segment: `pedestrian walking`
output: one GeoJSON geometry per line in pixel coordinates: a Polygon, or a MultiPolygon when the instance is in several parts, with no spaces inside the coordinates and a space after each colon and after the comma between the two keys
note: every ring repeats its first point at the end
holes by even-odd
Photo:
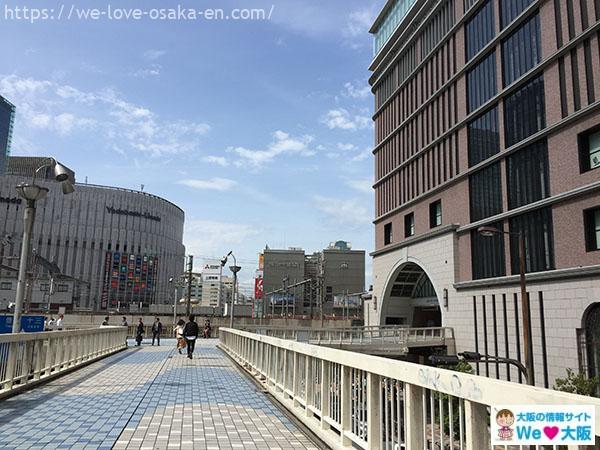
{"type": "Polygon", "coordinates": [[[179,354],[182,354],[182,349],[186,347],[186,343],[183,334],[184,329],[185,325],[185,321],[181,318],[177,323],[175,329],[175,333],[177,341],[177,347],[179,354]]]}
{"type": "Polygon", "coordinates": [[[207,319],[205,321],[203,334],[204,338],[211,338],[211,333],[212,329],[211,326],[210,321],[211,320],[207,319]]]}
{"type": "Polygon", "coordinates": [[[144,330],[144,326],[142,318],[139,318],[139,322],[136,329],[136,340],[137,346],[140,346],[143,339],[144,330]]]}
{"type": "Polygon", "coordinates": [[[193,314],[189,316],[189,320],[185,326],[183,332],[183,336],[186,342],[187,346],[187,357],[192,360],[195,347],[195,344],[199,334],[199,328],[196,322],[193,314]]]}
{"type": "Polygon", "coordinates": [[[152,327],[152,331],[153,335],[152,340],[152,346],[154,346],[155,338],[157,341],[157,345],[160,346],[160,335],[162,332],[162,323],[161,323],[159,318],[157,316],[156,319],[152,327]]]}
{"type": "Polygon", "coordinates": [[[109,317],[107,317],[109,316],[105,317],[103,323],[102,321],[102,326],[109,326],[109,317]]]}
{"type": "Polygon", "coordinates": [[[56,329],[60,331],[64,330],[63,329],[64,314],[60,314],[56,322],[56,329]]]}
{"type": "Polygon", "coordinates": [[[122,320],[121,326],[123,326],[128,327],[128,323],[126,317],[124,316],[123,315],[122,320]]]}
{"type": "Polygon", "coordinates": [[[51,316],[50,320],[47,323],[46,327],[46,331],[53,331],[55,327],[56,321],[55,323],[55,319],[51,316]]]}

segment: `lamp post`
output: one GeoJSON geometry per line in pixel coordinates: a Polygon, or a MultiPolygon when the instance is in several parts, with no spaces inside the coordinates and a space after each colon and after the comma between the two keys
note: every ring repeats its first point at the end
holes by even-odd
{"type": "Polygon", "coordinates": [[[492,227],[484,227],[478,227],[478,233],[485,237],[492,237],[496,235],[505,234],[518,237],[518,241],[520,281],[521,301],[523,324],[523,338],[527,385],[533,385],[533,358],[531,344],[531,321],[529,311],[530,309],[529,298],[526,287],[525,268],[525,249],[524,236],[522,232],[508,232],[492,227]]]}
{"type": "Polygon", "coordinates": [[[226,265],[229,255],[233,258],[235,264],[229,267],[229,268],[233,274],[233,279],[234,277],[233,284],[232,295],[230,304],[231,308],[230,313],[230,328],[233,328],[234,318],[234,310],[235,300],[237,292],[237,273],[242,269],[237,264],[236,257],[231,250],[221,261],[222,266],[226,265]]]}
{"type": "Polygon", "coordinates": [[[19,184],[16,188],[18,195],[26,201],[26,207],[24,211],[24,226],[18,276],[12,331],[14,333],[20,332],[20,323],[26,286],[27,268],[29,257],[29,250],[35,217],[36,206],[36,202],[44,198],[50,190],[46,188],[35,184],[37,174],[42,168],[53,167],[55,181],[62,183],[62,192],[66,195],[74,192],[74,188],[72,184],[69,180],[69,173],[67,169],[53,158],[47,158],[44,164],[37,168],[34,173],[30,184],[26,183],[19,184]]]}

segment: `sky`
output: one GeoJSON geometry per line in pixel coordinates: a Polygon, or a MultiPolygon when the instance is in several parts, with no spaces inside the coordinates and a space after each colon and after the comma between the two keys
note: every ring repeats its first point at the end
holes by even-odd
{"type": "MultiPolygon", "coordinates": [[[[301,247],[310,252],[320,250],[336,239],[350,241],[354,249],[374,250],[372,178],[373,101],[367,81],[372,53],[372,37],[367,31],[385,0],[255,0],[249,1],[211,0],[120,1],[114,4],[97,1],[62,2],[27,0],[23,3],[5,4],[0,12],[0,94],[17,106],[12,155],[52,155],[76,172],[77,181],[142,190],[170,200],[185,210],[185,252],[194,255],[199,267],[203,258],[220,257],[232,249],[242,267],[241,285],[249,290],[261,249],[301,247]],[[161,8],[187,11],[188,20],[151,18],[161,8]],[[263,20],[230,20],[234,14],[251,14],[236,8],[264,9],[263,20]],[[213,9],[222,9],[227,19],[206,19],[213,9]],[[135,7],[144,10],[139,21],[130,16],[135,7]],[[205,14],[191,21],[190,8],[205,14]],[[98,20],[90,19],[90,8],[98,8],[98,20]],[[17,6],[30,8],[28,12],[14,10],[17,6]],[[49,8],[34,13],[31,8],[49,8]]],[[[367,255],[367,286],[370,282],[371,262],[367,255]]]]}

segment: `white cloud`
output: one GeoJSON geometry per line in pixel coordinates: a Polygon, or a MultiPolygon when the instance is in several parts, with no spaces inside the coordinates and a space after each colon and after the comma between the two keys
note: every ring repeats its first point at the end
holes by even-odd
{"type": "Polygon", "coordinates": [[[350,179],[345,182],[351,188],[363,193],[369,194],[373,194],[372,181],[369,179],[350,179]]]}
{"type": "Polygon", "coordinates": [[[146,78],[150,77],[159,76],[162,70],[162,66],[158,64],[152,64],[147,67],[142,69],[139,69],[129,73],[130,76],[137,78],[146,78]]]}
{"type": "Polygon", "coordinates": [[[372,6],[371,8],[352,11],[347,15],[347,22],[343,32],[347,37],[352,37],[368,35],[368,31],[373,23],[375,18],[375,10],[372,6]]]}
{"type": "Polygon", "coordinates": [[[372,123],[369,117],[358,115],[351,115],[349,111],[343,108],[336,109],[333,109],[327,112],[325,116],[320,121],[330,129],[339,129],[353,131],[370,127],[372,123]]]}
{"type": "Polygon", "coordinates": [[[27,128],[51,131],[63,136],[75,133],[84,129],[88,131],[93,128],[108,146],[121,153],[135,150],[156,156],[181,153],[197,149],[200,138],[209,132],[210,127],[207,123],[184,121],[170,121],[162,119],[146,107],[128,102],[116,91],[109,89],[87,92],[68,85],[62,85],[52,81],[23,78],[14,75],[0,76],[0,92],[17,106],[18,123],[27,128]]]}
{"type": "Polygon", "coordinates": [[[341,94],[345,97],[357,99],[365,99],[371,97],[371,89],[369,85],[362,86],[357,84],[350,82],[345,83],[341,94]]]}
{"type": "Polygon", "coordinates": [[[359,202],[353,199],[344,200],[316,195],[314,198],[316,208],[328,217],[334,224],[356,226],[369,224],[372,219],[368,209],[365,205],[365,202],[359,202]]]}
{"type": "Polygon", "coordinates": [[[359,162],[367,159],[371,157],[372,155],[372,149],[367,147],[362,151],[356,155],[351,159],[351,162],[359,162]]]}
{"type": "Polygon", "coordinates": [[[354,144],[350,143],[337,143],[337,147],[339,150],[346,151],[351,151],[356,149],[356,147],[354,144]]]}
{"type": "Polygon", "coordinates": [[[187,179],[178,181],[177,184],[184,185],[196,189],[202,190],[206,190],[227,191],[234,187],[237,183],[233,180],[228,179],[224,178],[215,177],[210,179],[205,180],[195,179],[187,179]]]}
{"type": "Polygon", "coordinates": [[[219,165],[223,167],[227,167],[229,164],[228,160],[225,158],[226,157],[209,155],[210,156],[203,157],[201,160],[205,162],[219,165]]]}
{"type": "Polygon", "coordinates": [[[304,156],[313,156],[316,151],[309,149],[309,144],[313,141],[313,137],[308,135],[297,137],[293,137],[284,131],[278,130],[272,134],[273,140],[265,150],[253,150],[242,147],[231,147],[226,150],[229,152],[236,153],[241,159],[241,161],[236,161],[236,165],[242,166],[244,162],[256,167],[260,167],[268,163],[277,157],[286,154],[296,154],[304,156]]]}
{"type": "Polygon", "coordinates": [[[153,61],[158,59],[166,54],[166,50],[150,49],[143,53],[143,59],[147,60],[148,61],[153,61]]]}
{"type": "Polygon", "coordinates": [[[187,254],[202,255],[215,255],[224,254],[227,250],[245,243],[261,234],[261,230],[256,229],[250,225],[244,224],[229,223],[206,220],[190,220],[186,219],[184,233],[184,242],[187,254]],[[214,238],[218,235],[218,239],[214,238]]]}

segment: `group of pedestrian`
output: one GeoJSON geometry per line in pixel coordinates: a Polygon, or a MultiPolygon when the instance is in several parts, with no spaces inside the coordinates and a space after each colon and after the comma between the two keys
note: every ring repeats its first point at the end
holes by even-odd
{"type": "Polygon", "coordinates": [[[55,320],[53,316],[51,316],[49,320],[48,317],[45,317],[44,324],[44,330],[47,331],[51,331],[56,330],[60,331],[63,330],[63,326],[64,316],[63,314],[59,314],[58,319],[55,320]]]}
{"type": "Polygon", "coordinates": [[[179,354],[182,354],[182,350],[187,347],[187,356],[189,359],[193,359],[193,354],[195,349],[195,345],[200,333],[200,329],[195,320],[195,315],[190,315],[187,324],[182,318],[178,321],[175,328],[175,332],[177,340],[177,347],[179,354]]]}

